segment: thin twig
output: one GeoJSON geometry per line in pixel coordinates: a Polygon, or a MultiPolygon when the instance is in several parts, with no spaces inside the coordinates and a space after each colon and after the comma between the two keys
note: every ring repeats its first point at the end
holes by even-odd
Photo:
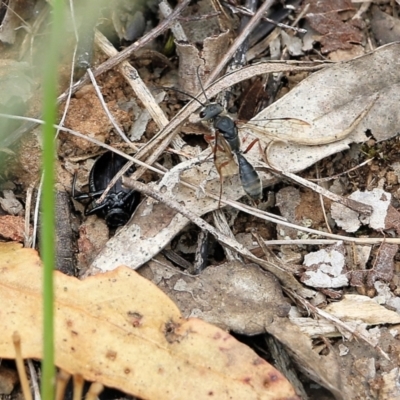
{"type": "Polygon", "coordinates": [[[273,4],[275,0],[265,0],[265,1],[260,8],[255,14],[241,34],[237,38],[218,64],[209,76],[204,86],[208,86],[218,77],[225,66],[233,56],[237,50],[255,27],[259,22],[264,14],[273,4]]]}
{"type": "MultiPolygon", "coordinates": [[[[323,214],[324,219],[326,227],[329,233],[333,233],[332,232],[328,219],[324,202],[323,196],[320,192],[319,195],[319,200],[323,214]]],[[[316,172],[317,178],[320,178],[320,172],[318,164],[316,164],[316,172]]]]}
{"type": "Polygon", "coordinates": [[[345,175],[353,171],[358,169],[374,160],[374,157],[363,162],[358,165],[347,170],[329,177],[313,179],[309,179],[309,181],[316,182],[325,182],[333,180],[338,179],[340,176],[345,175]]]}
{"type": "MultiPolygon", "coordinates": [[[[289,29],[287,30],[292,30],[299,33],[307,33],[306,29],[299,28],[289,25],[275,21],[263,15],[262,19],[280,28],[289,29]]],[[[230,4],[227,4],[232,11],[232,12],[236,13],[240,13],[247,16],[254,16],[253,12],[247,8],[242,6],[234,6],[230,4]]]]}
{"type": "Polygon", "coordinates": [[[24,238],[24,247],[28,248],[30,247],[32,243],[32,239],[30,233],[30,217],[32,200],[33,188],[33,184],[32,184],[28,187],[26,195],[25,211],[24,238]]]}
{"type": "Polygon", "coordinates": [[[137,150],[137,146],[130,141],[129,139],[122,130],[111,113],[107,106],[105,102],[102,94],[98,86],[95,78],[91,69],[89,67],[87,70],[88,75],[95,90],[99,100],[103,108],[114,128],[124,141],[131,147],[135,150],[137,150]]]}
{"type": "MultiPolygon", "coordinates": [[[[146,168],[161,175],[165,175],[165,172],[160,170],[137,159],[109,145],[91,137],[86,136],[78,132],[71,129],[60,126],[55,124],[54,127],[61,130],[88,141],[115,153],[116,153],[138,165],[146,168]]],[[[0,117],[3,117],[11,119],[22,120],[34,122],[39,125],[43,125],[44,121],[43,120],[27,117],[18,116],[5,114],[0,113],[0,117]]]]}

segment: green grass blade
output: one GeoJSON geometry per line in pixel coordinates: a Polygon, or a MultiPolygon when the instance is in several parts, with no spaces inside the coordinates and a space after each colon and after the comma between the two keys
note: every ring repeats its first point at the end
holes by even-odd
{"type": "Polygon", "coordinates": [[[52,400],[54,396],[55,370],[54,363],[54,314],[53,271],[55,267],[55,200],[54,196],[55,144],[55,130],[52,126],[56,123],[57,111],[56,101],[57,93],[57,74],[63,28],[64,12],[64,0],[53,0],[52,23],[48,46],[45,57],[45,65],[43,65],[43,91],[44,95],[43,104],[43,116],[45,123],[43,127],[43,154],[42,158],[43,178],[43,189],[41,202],[42,212],[41,245],[41,255],[43,262],[43,352],[41,392],[43,400],[52,400]]]}

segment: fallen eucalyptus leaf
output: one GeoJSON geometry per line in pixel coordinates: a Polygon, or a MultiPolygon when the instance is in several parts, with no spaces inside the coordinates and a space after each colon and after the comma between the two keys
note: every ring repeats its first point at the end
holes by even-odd
{"type": "MultiPolygon", "coordinates": [[[[142,398],[151,399],[186,399],[196,394],[196,399],[208,399],[212,396],[219,399],[297,399],[293,389],[281,374],[247,347],[222,330],[195,318],[185,320],[174,303],[154,285],[127,267],[119,267],[113,271],[95,276],[82,281],[55,271],[55,362],[57,366],[71,374],[80,374],[88,381],[96,381],[142,398]]],[[[18,332],[21,338],[23,357],[40,359],[42,355],[42,276],[41,262],[35,250],[22,248],[17,243],[2,243],[0,247],[0,269],[2,278],[0,284],[0,318],[3,323],[0,344],[0,357],[12,359],[14,355],[12,337],[14,332],[18,332]]]]}

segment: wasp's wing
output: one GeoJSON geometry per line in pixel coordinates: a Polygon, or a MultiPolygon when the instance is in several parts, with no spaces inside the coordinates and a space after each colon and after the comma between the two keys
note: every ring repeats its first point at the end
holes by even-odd
{"type": "Polygon", "coordinates": [[[238,174],[238,166],[235,160],[232,152],[228,144],[221,134],[217,134],[215,138],[214,149],[214,162],[217,170],[222,178],[227,176],[231,176],[237,174],[238,174]]]}
{"type": "Polygon", "coordinates": [[[307,134],[307,130],[310,129],[310,123],[296,118],[284,118],[280,119],[272,119],[259,121],[257,120],[252,120],[245,123],[236,123],[241,132],[246,132],[257,137],[259,140],[273,141],[285,141],[299,143],[308,141],[308,139],[304,138],[307,134]]]}

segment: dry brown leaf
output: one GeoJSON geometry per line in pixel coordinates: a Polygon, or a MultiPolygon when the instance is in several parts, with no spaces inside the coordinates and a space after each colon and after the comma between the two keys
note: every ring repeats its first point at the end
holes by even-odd
{"type": "Polygon", "coordinates": [[[354,6],[350,0],[336,0],[323,2],[316,0],[311,0],[307,2],[311,5],[306,15],[311,27],[322,35],[319,40],[322,45],[322,52],[325,53],[340,49],[350,49],[354,44],[362,42],[362,33],[360,29],[354,25],[355,21],[351,20],[345,22],[340,14],[344,11],[355,11],[354,6]]]}
{"type": "MultiPolygon", "coordinates": [[[[56,297],[55,342],[57,366],[72,374],[81,374],[86,380],[99,382],[103,384],[146,399],[186,399],[196,393],[196,399],[210,398],[229,399],[297,399],[294,390],[282,375],[247,347],[237,341],[226,332],[198,319],[183,320],[177,307],[153,284],[126,267],[119,267],[113,271],[88,278],[83,281],[54,272],[56,297]]],[[[2,278],[0,284],[0,318],[2,322],[2,339],[0,343],[0,357],[14,358],[12,335],[17,330],[22,340],[22,353],[24,358],[41,358],[42,350],[41,282],[42,274],[39,257],[34,250],[26,249],[15,243],[0,244],[0,269],[2,278]]]]}

